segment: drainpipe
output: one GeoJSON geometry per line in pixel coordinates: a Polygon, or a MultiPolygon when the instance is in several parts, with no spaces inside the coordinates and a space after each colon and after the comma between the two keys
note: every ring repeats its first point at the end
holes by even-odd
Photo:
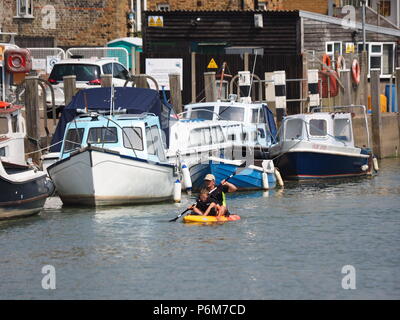
{"type": "Polygon", "coordinates": [[[244,0],[241,0],[241,10],[244,10],[244,4],[245,6],[244,1],[244,0]]]}
{"type": "Polygon", "coordinates": [[[363,0],[362,3],[362,23],[363,41],[363,51],[367,50],[366,49],[366,32],[365,28],[366,20],[366,0],[363,0]]]}

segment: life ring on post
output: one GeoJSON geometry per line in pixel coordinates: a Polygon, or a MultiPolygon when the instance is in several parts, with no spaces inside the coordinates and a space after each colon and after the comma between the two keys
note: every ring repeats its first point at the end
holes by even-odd
{"type": "Polygon", "coordinates": [[[339,56],[338,57],[336,63],[336,71],[339,72],[341,70],[346,69],[346,62],[345,58],[341,55],[339,56]]]}
{"type": "Polygon", "coordinates": [[[326,54],[324,54],[322,60],[323,64],[322,66],[322,70],[328,70],[331,66],[331,61],[330,57],[326,54]]]}
{"type": "Polygon", "coordinates": [[[357,85],[360,83],[361,77],[361,72],[360,65],[357,59],[353,59],[351,70],[352,70],[352,78],[353,82],[357,85]]]}

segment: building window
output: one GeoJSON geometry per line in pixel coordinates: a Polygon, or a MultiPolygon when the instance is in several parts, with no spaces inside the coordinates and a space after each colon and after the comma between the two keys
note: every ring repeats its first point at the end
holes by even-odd
{"type": "Polygon", "coordinates": [[[16,0],[17,16],[18,17],[33,17],[33,6],[32,1],[34,0],[16,0]]]}
{"type": "Polygon", "coordinates": [[[331,41],[333,42],[326,42],[326,53],[329,57],[330,58],[332,63],[333,63],[332,67],[335,67],[335,55],[342,55],[342,42],[335,42],[331,41]]]}
{"type": "Polygon", "coordinates": [[[378,4],[378,11],[380,15],[387,17],[391,15],[391,1],[385,0],[387,1],[381,0],[378,4]]]}
{"type": "Polygon", "coordinates": [[[267,5],[265,1],[259,1],[258,4],[258,10],[267,10],[267,5]]]}
{"type": "Polygon", "coordinates": [[[169,11],[170,9],[170,5],[168,4],[163,3],[165,4],[157,4],[157,10],[162,11],[169,11]]]}
{"type": "MultiPolygon", "coordinates": [[[[374,42],[372,43],[366,43],[366,49],[368,56],[368,64],[369,70],[375,68],[379,68],[381,71],[381,77],[388,77],[394,72],[395,64],[395,55],[396,43],[384,43],[374,42]]],[[[358,42],[358,52],[362,51],[363,44],[358,42]]]]}

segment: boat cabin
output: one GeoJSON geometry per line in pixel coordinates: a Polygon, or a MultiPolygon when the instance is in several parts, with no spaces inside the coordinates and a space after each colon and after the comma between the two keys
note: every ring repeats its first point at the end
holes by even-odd
{"type": "Polygon", "coordinates": [[[170,127],[170,145],[168,151],[168,156],[170,157],[175,156],[177,151],[184,154],[193,152],[198,153],[207,153],[208,156],[210,152],[214,155],[217,155],[217,150],[227,146],[228,142],[222,128],[224,123],[198,119],[196,120],[189,120],[180,120],[170,127]]]}
{"type": "Polygon", "coordinates": [[[89,146],[114,151],[124,156],[128,156],[158,163],[166,161],[165,152],[165,145],[158,117],[151,114],[134,115],[130,114],[125,114],[110,116],[103,116],[97,113],[81,116],[68,123],[63,140],[61,152],[61,159],[67,158],[72,153],[81,148],[89,146]]]}
{"type": "Polygon", "coordinates": [[[186,119],[200,119],[218,121],[226,121],[223,128],[228,139],[238,144],[269,146],[272,142],[271,135],[271,130],[268,124],[268,118],[269,110],[266,104],[255,104],[232,101],[228,102],[216,101],[218,102],[210,102],[190,104],[185,106],[185,111],[181,115],[186,119]],[[230,120],[236,123],[231,125],[230,120]]]}
{"type": "Polygon", "coordinates": [[[354,147],[354,142],[351,113],[338,113],[318,112],[316,113],[292,115],[283,119],[282,126],[280,130],[279,137],[279,142],[294,140],[304,140],[312,142],[327,144],[350,147],[354,147]]]}
{"type": "Polygon", "coordinates": [[[9,104],[11,103],[0,102],[0,157],[1,161],[21,165],[26,165],[25,156],[24,141],[26,134],[26,130],[25,121],[21,113],[22,107],[9,104]]]}

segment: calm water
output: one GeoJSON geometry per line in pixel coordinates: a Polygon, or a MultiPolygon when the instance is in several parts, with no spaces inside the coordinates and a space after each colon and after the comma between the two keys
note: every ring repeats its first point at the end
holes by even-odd
{"type": "Polygon", "coordinates": [[[187,197],[180,206],[172,204],[98,209],[80,209],[62,208],[58,198],[50,199],[41,215],[27,219],[0,223],[0,299],[323,299],[400,298],[400,159],[380,161],[381,170],[378,176],[371,178],[320,183],[288,183],[284,190],[276,190],[268,192],[240,193],[229,196],[230,210],[242,216],[242,221],[213,226],[187,225],[180,222],[167,223],[194,200],[187,197]],[[46,265],[53,265],[56,270],[56,290],[42,290],[42,267],[46,265]],[[356,290],[342,290],[342,267],[346,265],[353,265],[356,271],[356,290]]]}

